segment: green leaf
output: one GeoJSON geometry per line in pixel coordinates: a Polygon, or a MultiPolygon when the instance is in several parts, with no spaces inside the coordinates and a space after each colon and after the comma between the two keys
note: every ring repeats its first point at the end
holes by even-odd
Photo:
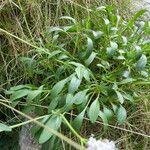
{"type": "Polygon", "coordinates": [[[128,41],[126,37],[124,36],[122,36],[123,44],[124,46],[127,45],[128,41]]]}
{"type": "Polygon", "coordinates": [[[51,98],[55,98],[63,89],[67,81],[65,78],[64,80],[62,80],[56,83],[53,87],[51,91],[51,98]]]}
{"type": "Polygon", "coordinates": [[[74,100],[74,104],[79,105],[85,101],[86,100],[86,96],[87,90],[88,89],[81,91],[76,94],[75,94],[74,98],[73,102],[74,100]]]}
{"type": "Polygon", "coordinates": [[[134,100],[132,96],[131,95],[124,92],[123,94],[122,92],[122,96],[126,99],[132,102],[134,102],[134,100]]]}
{"type": "Polygon", "coordinates": [[[51,102],[48,107],[48,111],[49,113],[57,107],[59,99],[59,97],[55,97],[51,102]]]}
{"type": "Polygon", "coordinates": [[[90,56],[93,50],[93,42],[91,38],[87,37],[87,48],[85,56],[87,58],[90,56]]]}
{"type": "Polygon", "coordinates": [[[66,97],[66,104],[63,105],[65,106],[61,108],[62,113],[63,112],[67,112],[71,110],[73,105],[74,99],[73,94],[68,93],[66,97]]]}
{"type": "Polygon", "coordinates": [[[37,97],[38,95],[42,93],[43,87],[44,86],[41,86],[37,89],[39,90],[34,90],[29,92],[27,98],[27,99],[31,101],[37,97]]]}
{"type": "Polygon", "coordinates": [[[85,80],[90,81],[89,71],[88,70],[84,70],[84,75],[83,75],[85,79],[85,80]]]}
{"type": "Polygon", "coordinates": [[[128,78],[123,80],[122,81],[117,83],[119,85],[121,85],[134,82],[135,81],[137,80],[132,78],[128,78]]]}
{"type": "Polygon", "coordinates": [[[61,53],[61,51],[60,50],[56,50],[56,51],[51,52],[48,57],[49,59],[56,55],[61,53]]]}
{"type": "Polygon", "coordinates": [[[49,33],[59,31],[64,32],[64,30],[58,27],[51,27],[47,30],[48,32],[49,33]]]}
{"type": "MultiPolygon", "coordinates": [[[[34,124],[32,128],[31,127],[31,131],[32,135],[35,135],[42,127],[35,124],[34,124]]],[[[50,117],[52,115],[46,115],[43,119],[37,120],[39,121],[43,124],[45,124],[46,121],[47,123],[47,121],[50,117]]]]}
{"type": "Polygon", "coordinates": [[[99,31],[93,31],[93,35],[95,39],[99,39],[103,34],[103,32],[99,31]]]}
{"type": "Polygon", "coordinates": [[[115,49],[111,48],[113,47],[109,47],[105,50],[107,51],[107,55],[110,57],[112,57],[115,53],[115,49]]]}
{"type": "Polygon", "coordinates": [[[123,96],[122,95],[119,91],[115,91],[117,95],[118,99],[121,104],[123,104],[124,100],[123,96]]]}
{"type": "Polygon", "coordinates": [[[14,101],[15,100],[16,100],[28,95],[30,91],[31,90],[26,89],[22,89],[17,91],[16,91],[11,95],[10,100],[14,101]]]}
{"type": "Polygon", "coordinates": [[[12,131],[12,129],[8,126],[4,124],[0,123],[0,132],[5,131],[12,131]]]}
{"type": "Polygon", "coordinates": [[[31,89],[31,86],[27,85],[16,85],[18,86],[11,87],[9,91],[15,91],[26,88],[27,90],[27,88],[30,89],[31,89]]]}
{"type": "Polygon", "coordinates": [[[117,120],[119,124],[123,124],[125,122],[127,115],[126,109],[121,105],[120,106],[117,113],[117,120]]]}
{"type": "Polygon", "coordinates": [[[65,26],[64,29],[66,32],[78,32],[78,27],[75,25],[71,25],[73,26],[65,26]]]}
{"type": "Polygon", "coordinates": [[[145,67],[147,63],[147,58],[143,53],[142,55],[138,61],[136,65],[136,69],[139,71],[143,70],[145,67]]]}
{"type": "Polygon", "coordinates": [[[108,122],[107,117],[102,111],[99,111],[99,116],[102,120],[104,124],[104,129],[108,128],[107,127],[108,122]]]}
{"type": "Polygon", "coordinates": [[[112,107],[115,114],[116,114],[118,110],[118,106],[112,103],[112,107]]]}
{"type": "Polygon", "coordinates": [[[104,6],[101,6],[97,7],[97,10],[106,12],[106,7],[104,6]]]}
{"type": "MultiPolygon", "coordinates": [[[[63,119],[59,116],[53,116],[47,121],[48,122],[44,125],[54,130],[58,130],[60,127],[62,120],[63,119]]],[[[39,143],[42,144],[49,140],[53,135],[53,134],[49,132],[45,127],[41,133],[40,137],[39,138],[39,143]]]]}
{"type": "Polygon", "coordinates": [[[75,76],[73,76],[71,80],[69,85],[68,92],[73,94],[78,88],[80,86],[81,80],[79,79],[75,76]]]}
{"type": "Polygon", "coordinates": [[[73,18],[69,16],[63,16],[59,18],[62,19],[66,19],[70,20],[75,24],[76,24],[76,20],[73,18]]]}
{"type": "Polygon", "coordinates": [[[118,44],[115,42],[111,41],[110,44],[111,48],[115,50],[116,49],[118,48],[118,44]]]}
{"type": "Polygon", "coordinates": [[[107,118],[108,121],[112,119],[113,115],[113,111],[110,109],[108,109],[105,105],[103,108],[103,112],[107,118]]]}
{"type": "Polygon", "coordinates": [[[84,71],[84,68],[82,66],[78,66],[75,70],[76,73],[78,78],[81,80],[82,80],[84,71]]]}
{"type": "Polygon", "coordinates": [[[92,52],[88,59],[85,60],[85,64],[88,66],[92,63],[95,58],[97,54],[98,53],[92,52]]]}
{"type": "Polygon", "coordinates": [[[105,25],[109,25],[110,23],[110,22],[107,18],[103,18],[105,25]]]}
{"type": "Polygon", "coordinates": [[[96,119],[97,120],[99,113],[100,109],[99,111],[100,105],[98,99],[98,98],[95,100],[94,100],[89,109],[89,117],[91,122],[94,123],[95,123],[96,119]]]}
{"type": "Polygon", "coordinates": [[[73,95],[69,93],[68,95],[67,93],[66,100],[66,104],[71,105],[73,104],[74,100],[74,99],[73,95]]]}
{"type": "Polygon", "coordinates": [[[82,125],[84,116],[85,114],[85,110],[87,109],[85,109],[73,120],[72,125],[76,131],[79,131],[82,125]]]}

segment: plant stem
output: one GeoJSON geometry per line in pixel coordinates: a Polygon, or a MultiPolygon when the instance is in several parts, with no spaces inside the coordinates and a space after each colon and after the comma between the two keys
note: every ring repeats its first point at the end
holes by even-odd
{"type": "Polygon", "coordinates": [[[37,120],[45,118],[46,116],[50,116],[49,115],[45,115],[43,116],[42,116],[35,118],[31,120],[26,121],[21,123],[19,123],[15,125],[10,126],[10,128],[13,128],[11,129],[19,127],[32,122],[35,120],[37,120]]]}
{"type": "Polygon", "coordinates": [[[60,114],[64,121],[70,129],[75,135],[76,136],[77,136],[82,142],[84,138],[82,138],[73,128],[68,121],[64,116],[65,115],[60,114]]]}

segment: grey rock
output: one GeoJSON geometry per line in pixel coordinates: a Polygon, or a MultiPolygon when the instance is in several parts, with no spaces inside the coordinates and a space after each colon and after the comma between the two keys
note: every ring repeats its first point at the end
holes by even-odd
{"type": "Polygon", "coordinates": [[[42,146],[36,141],[35,140],[31,134],[30,129],[31,131],[32,125],[30,124],[26,124],[28,125],[24,125],[21,130],[20,133],[19,142],[20,150],[41,150],[41,148],[42,146]]]}

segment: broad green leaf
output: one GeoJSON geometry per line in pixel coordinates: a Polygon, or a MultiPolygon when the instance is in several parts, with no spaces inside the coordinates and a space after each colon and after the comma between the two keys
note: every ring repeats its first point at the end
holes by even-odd
{"type": "Polygon", "coordinates": [[[87,58],[90,56],[93,50],[93,42],[91,38],[87,37],[87,48],[85,56],[87,58]]]}
{"type": "Polygon", "coordinates": [[[120,106],[117,113],[117,120],[119,124],[123,124],[125,122],[127,115],[126,109],[122,106],[120,104],[120,106]]]}
{"type": "Polygon", "coordinates": [[[85,60],[85,63],[87,66],[91,64],[95,58],[97,54],[98,53],[92,52],[88,59],[85,60]]]}
{"type": "Polygon", "coordinates": [[[84,67],[81,63],[77,63],[77,62],[72,61],[68,63],[71,64],[77,67],[84,67]]]}
{"type": "Polygon", "coordinates": [[[95,100],[94,100],[89,109],[89,117],[91,122],[94,123],[95,123],[96,119],[97,120],[99,113],[100,109],[99,111],[100,108],[100,105],[98,99],[98,98],[95,100]]]}
{"type": "Polygon", "coordinates": [[[75,71],[77,75],[77,77],[81,80],[82,80],[84,71],[84,68],[81,66],[80,66],[76,68],[75,71]]]}
{"type": "Polygon", "coordinates": [[[71,110],[74,102],[74,99],[73,94],[69,93],[68,93],[66,97],[66,104],[65,102],[64,107],[61,108],[62,113],[63,112],[67,112],[71,110]]]}
{"type": "Polygon", "coordinates": [[[105,105],[103,108],[103,112],[107,118],[108,121],[112,119],[113,115],[113,111],[110,109],[108,109],[105,105]]]}
{"type": "Polygon", "coordinates": [[[84,116],[85,114],[85,110],[87,109],[85,109],[73,120],[72,125],[76,131],[79,131],[82,125],[84,116]]]}
{"type": "Polygon", "coordinates": [[[0,123],[0,132],[5,131],[11,131],[12,129],[8,126],[4,124],[0,123]]]}
{"type": "Polygon", "coordinates": [[[16,91],[22,89],[26,89],[24,88],[29,89],[33,88],[29,85],[18,85],[13,87],[12,88],[11,86],[10,91],[16,91]]]}
{"type": "Polygon", "coordinates": [[[15,100],[16,100],[28,95],[30,91],[31,90],[26,89],[22,89],[17,91],[16,91],[11,95],[10,100],[14,101],[15,100]]]}
{"type": "Polygon", "coordinates": [[[108,116],[104,115],[106,114],[101,111],[99,111],[99,116],[102,120],[104,124],[104,129],[108,128],[107,127],[108,122],[107,117],[108,116]]]}
{"type": "Polygon", "coordinates": [[[73,94],[78,88],[80,86],[81,80],[79,79],[75,76],[73,76],[71,80],[69,85],[68,92],[73,94]]]}
{"type": "Polygon", "coordinates": [[[126,99],[132,102],[134,102],[134,100],[132,96],[131,95],[124,92],[123,94],[122,92],[122,96],[126,99]]]}
{"type": "Polygon", "coordinates": [[[85,79],[85,80],[90,81],[90,75],[88,70],[86,68],[83,73],[84,73],[83,76],[85,79]]]}
{"type": "Polygon", "coordinates": [[[86,101],[86,96],[87,90],[82,90],[84,91],[81,91],[76,94],[75,94],[74,98],[73,102],[74,100],[74,104],[78,105],[84,102],[85,99],[86,101]]]}
{"type": "Polygon", "coordinates": [[[52,100],[48,107],[48,111],[49,113],[57,107],[59,99],[59,96],[58,96],[53,99],[52,100]]]}
{"type": "Polygon", "coordinates": [[[40,94],[42,93],[43,87],[44,86],[42,86],[37,89],[39,90],[34,90],[29,92],[27,98],[27,99],[31,101],[35,98],[40,94]]]}
{"type": "Polygon", "coordinates": [[[115,114],[116,114],[118,110],[118,106],[112,103],[112,107],[115,114]]]}
{"type": "Polygon", "coordinates": [[[51,91],[51,98],[55,98],[63,89],[67,81],[65,78],[64,80],[62,80],[56,83],[53,87],[51,91]]]}
{"type": "Polygon", "coordinates": [[[87,107],[87,104],[89,99],[89,95],[90,94],[86,95],[86,97],[84,101],[79,105],[76,106],[78,111],[79,112],[80,112],[87,107]]]}
{"type": "MultiPolygon", "coordinates": [[[[47,121],[48,122],[44,125],[54,130],[58,130],[60,127],[62,120],[63,119],[59,116],[53,116],[47,121]]],[[[39,143],[42,144],[49,140],[53,135],[53,134],[49,132],[45,127],[41,133],[40,137],[39,138],[39,143]]]]}
{"type": "Polygon", "coordinates": [[[71,105],[73,104],[74,100],[74,99],[73,95],[69,93],[68,95],[67,93],[66,100],[66,104],[71,105]]]}
{"type": "Polygon", "coordinates": [[[142,55],[138,61],[136,65],[136,69],[139,71],[143,70],[145,67],[147,63],[147,58],[143,53],[142,55]]]}
{"type": "Polygon", "coordinates": [[[109,47],[105,50],[107,51],[107,55],[110,57],[112,57],[115,53],[116,50],[111,47],[109,47]]]}
{"type": "Polygon", "coordinates": [[[124,100],[123,96],[122,95],[119,91],[115,91],[117,95],[118,99],[121,104],[123,104],[124,100]]]}

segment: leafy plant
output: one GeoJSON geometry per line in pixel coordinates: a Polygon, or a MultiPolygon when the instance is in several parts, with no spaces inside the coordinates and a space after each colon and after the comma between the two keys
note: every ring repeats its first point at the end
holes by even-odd
{"type": "MultiPolygon", "coordinates": [[[[48,28],[43,36],[43,42],[44,46],[33,50],[30,55],[31,57],[22,58],[21,61],[24,62],[28,72],[27,73],[29,78],[34,85],[20,85],[13,87],[5,93],[11,95],[10,99],[13,105],[12,106],[20,105],[22,102],[28,104],[26,107],[32,106],[34,112],[42,115],[43,113],[50,114],[49,118],[43,120],[44,124],[55,130],[59,130],[62,123],[64,123],[75,135],[80,140],[82,145],[86,143],[85,139],[81,137],[78,133],[82,125],[84,117],[88,117],[93,124],[98,120],[102,120],[106,124],[110,123],[115,116],[119,125],[126,122],[127,114],[126,105],[131,105],[136,103],[136,94],[134,90],[134,85],[140,86],[143,84],[149,84],[150,82],[149,74],[150,70],[149,59],[149,51],[150,45],[148,41],[149,36],[150,22],[137,22],[137,20],[145,11],[141,11],[135,14],[132,20],[126,21],[114,11],[111,6],[105,7],[98,7],[97,9],[90,12],[87,17],[80,21],[69,16],[64,16],[59,19],[64,20],[68,20],[68,25],[51,27],[48,28]],[[70,112],[71,111],[77,116],[70,124],[67,120],[66,114],[70,112]],[[41,111],[36,109],[36,105],[49,107],[47,109],[40,107],[41,111]]],[[[51,134],[47,133],[47,130],[39,128],[34,134],[38,136],[40,143],[43,143],[54,138],[51,134]]]]}

